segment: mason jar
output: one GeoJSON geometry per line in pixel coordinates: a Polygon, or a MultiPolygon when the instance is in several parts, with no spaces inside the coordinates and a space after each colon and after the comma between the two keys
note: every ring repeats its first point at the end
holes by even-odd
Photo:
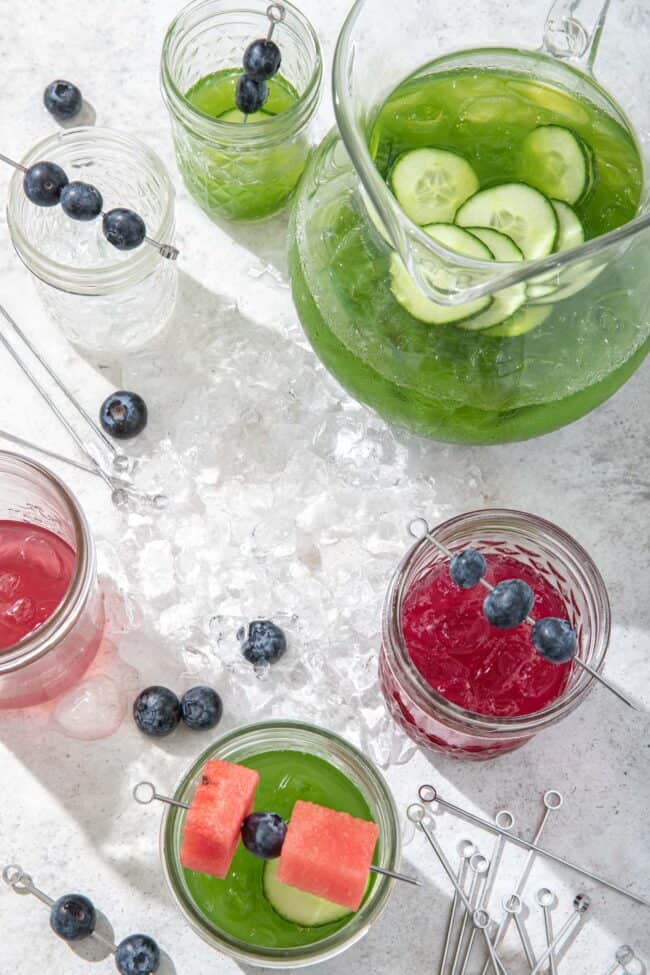
{"type": "MultiPolygon", "coordinates": [[[[321,758],[344,774],[362,794],[379,829],[375,858],[376,865],[389,870],[398,870],[401,854],[401,836],[397,810],[386,781],[369,759],[344,739],[322,728],[295,721],[276,720],[242,727],[224,736],[203,752],[183,775],[173,794],[175,801],[190,803],[201,778],[202,769],[208,760],[217,759],[237,763],[264,752],[292,750],[321,758]]],[[[160,829],[160,851],[164,873],[173,898],[190,926],[208,944],[245,964],[278,969],[293,969],[321,962],[342,952],[362,938],[376,922],[388,902],[394,882],[384,875],[375,875],[374,882],[362,905],[346,924],[334,933],[308,945],[280,948],[261,947],[239,940],[205,917],[192,898],[179,860],[185,810],[166,805],[160,829]]]]}
{"type": "MultiPolygon", "coordinates": [[[[10,182],[7,215],[11,238],[18,256],[33,274],[39,295],[50,317],[58,324],[69,341],[83,352],[115,358],[145,345],[165,327],[174,309],[177,287],[176,263],[161,256],[156,247],[145,242],[131,251],[119,251],[104,238],[101,217],[89,222],[70,219],[59,206],[45,208],[34,205],[23,192],[23,173],[16,169],[10,182]]],[[[103,196],[104,212],[119,206],[135,210],[144,219],[149,237],[161,243],[172,244],[175,227],[174,206],[175,192],[163,163],[153,151],[137,139],[106,128],[82,127],[60,131],[36,144],[20,162],[27,167],[41,160],[53,161],[63,168],[71,181],[76,179],[94,184],[103,196]]]]}
{"type": "MultiPolygon", "coordinates": [[[[467,760],[489,759],[514,750],[542,731],[562,721],[585,700],[595,681],[583,668],[574,665],[563,693],[543,710],[522,716],[494,717],[470,712],[444,698],[425,681],[411,660],[402,630],[402,608],[407,594],[434,566],[448,562],[447,557],[425,538],[420,538],[408,551],[393,575],[384,602],[382,622],[382,643],[379,661],[380,686],[390,714],[402,729],[421,746],[467,760]]],[[[434,528],[431,533],[453,553],[471,547],[481,552],[489,562],[490,555],[509,556],[539,572],[562,598],[568,619],[577,634],[578,656],[599,673],[603,668],[610,635],[610,605],[602,576],[587,552],[566,532],[544,519],[524,512],[504,509],[487,509],[462,514],[434,528]]]]}
{"type": "Polygon", "coordinates": [[[68,488],[50,471],[34,461],[12,453],[0,451],[0,543],[2,539],[1,522],[21,522],[42,527],[59,536],[75,553],[74,569],[66,593],[58,606],[41,625],[16,643],[0,649],[0,709],[29,707],[55,698],[79,681],[97,654],[102,639],[104,624],[103,599],[97,583],[95,549],[89,527],[80,505],[68,488]]]}
{"type": "Polygon", "coordinates": [[[179,170],[192,196],[211,217],[235,221],[253,221],[267,217],[285,207],[302,174],[310,151],[310,125],[319,101],[322,75],[320,45],[313,29],[302,13],[290,3],[271,4],[275,10],[284,10],[284,19],[276,25],[272,38],[282,53],[280,72],[271,84],[280,83],[288,101],[277,105],[277,114],[265,114],[276,98],[273,94],[256,119],[229,121],[235,107],[235,83],[242,70],[242,56],[252,40],[267,36],[269,3],[264,0],[194,0],[172,21],[164,40],[161,67],[162,93],[169,111],[179,170]],[[197,97],[197,84],[221,72],[229,78],[220,81],[218,94],[197,97]]]}

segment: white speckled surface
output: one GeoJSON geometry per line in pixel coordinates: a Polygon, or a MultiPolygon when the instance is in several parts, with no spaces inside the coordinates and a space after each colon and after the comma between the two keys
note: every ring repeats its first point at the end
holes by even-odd
{"type": "MultiPolygon", "coordinates": [[[[281,219],[265,229],[226,231],[215,226],[190,201],[175,170],[165,111],[158,92],[158,57],[164,29],[179,5],[177,0],[70,0],[65,4],[34,0],[21,4],[0,0],[0,62],[4,66],[0,99],[0,149],[15,156],[53,128],[40,103],[41,90],[54,76],[75,79],[95,108],[98,123],[138,134],[158,151],[170,168],[178,191],[178,244],[182,250],[180,318],[202,327],[234,302],[251,328],[250,343],[268,347],[277,339],[281,355],[300,342],[303,368],[313,370],[329,399],[354,417],[362,415],[304,351],[288,291],[275,282],[285,274],[281,219]],[[277,272],[255,276],[268,262],[277,272]]],[[[214,953],[187,928],[167,895],[158,861],[155,813],[144,813],[130,800],[130,785],[153,772],[170,783],[199,748],[196,738],[181,735],[161,745],[150,745],[127,721],[115,736],[99,742],[77,742],[61,736],[35,714],[0,714],[0,862],[19,861],[45,890],[55,895],[78,888],[92,895],[120,938],[133,929],[151,932],[170,956],[163,969],[184,975],[235,974],[238,964],[214,953]]],[[[524,508],[550,518],[576,536],[598,563],[609,589],[615,623],[607,672],[650,707],[650,614],[647,552],[649,484],[648,448],[650,377],[646,367],[606,405],[574,426],[528,444],[481,449],[441,447],[398,434],[401,474],[430,488],[437,509],[446,513],[487,504],[524,508]]],[[[565,793],[565,807],[548,829],[547,845],[649,896],[650,724],[598,689],[578,713],[519,753],[485,766],[464,765],[416,752],[407,763],[386,770],[400,808],[412,800],[418,783],[433,778],[450,794],[490,816],[507,804],[528,836],[538,819],[541,792],[552,787],[565,793]]],[[[364,942],[320,970],[329,975],[357,973],[430,975],[438,955],[449,889],[422,841],[406,830],[405,867],[425,875],[423,890],[397,889],[387,912],[364,942]]],[[[91,966],[50,934],[45,910],[32,898],[19,899],[4,888],[0,890],[0,971],[5,975],[113,972],[110,958],[91,966]]],[[[48,324],[28,274],[11,249],[3,209],[0,215],[0,300],[30,330],[92,410],[108,388],[108,381],[70,350],[48,324]]],[[[627,941],[650,960],[650,911],[589,885],[594,913],[564,967],[575,975],[604,974],[617,945],[627,941]]],[[[22,413],[20,432],[70,448],[24,383],[0,355],[0,406],[3,417],[22,413]]],[[[82,475],[67,475],[103,538],[119,539],[122,523],[104,493],[82,475]]],[[[346,4],[303,1],[321,36],[328,64],[346,4]]],[[[571,897],[582,885],[566,871],[537,866],[534,879],[556,888],[562,901],[555,925],[569,912],[571,897]]],[[[438,828],[450,854],[456,837],[481,835],[444,816],[438,828]]],[[[227,699],[226,728],[250,719],[234,694],[227,699]]],[[[384,589],[376,584],[368,594],[368,605],[377,615],[384,589]]],[[[414,513],[395,494],[396,525],[414,513]]],[[[328,84],[319,127],[324,130],[330,117],[328,84]]],[[[10,172],[1,168],[0,199],[4,199],[10,172]]],[[[141,669],[150,677],[156,665],[147,659],[141,669]]],[[[539,944],[540,931],[536,917],[530,930],[539,944]]],[[[310,570],[316,579],[325,569],[315,562],[310,570]]],[[[339,559],[350,559],[354,551],[343,546],[339,559]]],[[[396,560],[404,539],[391,542],[396,560]]],[[[513,973],[525,971],[513,958],[509,963],[513,973]]]]}

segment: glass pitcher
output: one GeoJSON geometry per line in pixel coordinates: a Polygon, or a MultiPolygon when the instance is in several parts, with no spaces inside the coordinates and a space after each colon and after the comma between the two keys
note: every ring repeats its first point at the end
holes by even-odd
{"type": "MultiPolygon", "coordinates": [[[[306,334],[324,364],[351,394],[391,421],[440,441],[496,444],[538,436],[579,418],[613,394],[644,360],[650,332],[650,184],[647,176],[650,152],[650,68],[645,47],[650,18],[646,5],[628,0],[559,0],[546,12],[536,0],[477,0],[451,8],[442,0],[406,0],[389,18],[382,0],[357,0],[343,27],[336,50],[333,77],[337,130],[331,131],[312,158],[293,206],[290,263],[294,300],[306,334]],[[538,126],[559,128],[577,143],[593,142],[588,209],[598,229],[584,240],[571,235],[550,253],[495,257],[488,249],[470,254],[434,238],[406,215],[380,171],[387,159],[407,147],[432,146],[454,151],[459,131],[482,166],[495,131],[502,132],[504,176],[486,182],[519,181],[520,138],[538,126]],[[424,86],[446,84],[423,99],[424,86]],[[603,142],[617,151],[600,158],[603,142]],[[623,207],[613,220],[614,201],[623,207]]],[[[480,226],[504,228],[498,212],[480,226]]]]}

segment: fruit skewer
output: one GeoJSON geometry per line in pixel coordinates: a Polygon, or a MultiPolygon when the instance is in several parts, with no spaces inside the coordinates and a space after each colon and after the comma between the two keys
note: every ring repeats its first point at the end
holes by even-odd
{"type": "MultiPolygon", "coordinates": [[[[199,821],[210,802],[209,790],[215,787],[217,774],[223,797],[221,807],[228,804],[234,828],[224,830],[224,853],[215,850],[211,870],[205,871],[206,854],[202,845],[200,851],[193,835],[186,827],[181,855],[181,863],[189,869],[196,869],[222,878],[226,876],[240,836],[247,850],[253,855],[266,860],[279,858],[285,854],[281,867],[294,872],[299,868],[295,838],[300,830],[300,846],[310,830],[322,828],[323,835],[330,829],[349,833],[352,843],[359,843],[359,855],[370,861],[378,834],[376,824],[307,802],[297,801],[292,818],[293,830],[277,814],[266,812],[251,812],[254,792],[257,784],[257,774],[247,768],[213,760],[204,769],[203,784],[199,786],[191,804],[159,793],[152,782],[142,781],[133,788],[133,798],[143,806],[156,801],[184,810],[199,821]],[[288,836],[292,863],[290,867],[286,867],[288,847],[284,843],[288,836]]],[[[365,870],[420,887],[422,882],[413,877],[370,863],[365,870]]],[[[357,909],[365,891],[366,878],[345,905],[352,910],[357,909]]],[[[326,897],[322,890],[299,888],[317,896],[326,897]]]]}
{"type": "Polygon", "coordinates": [[[558,665],[573,661],[632,710],[641,710],[632,700],[577,654],[577,636],[569,622],[551,617],[535,621],[529,614],[533,604],[534,594],[526,583],[518,579],[507,579],[494,586],[485,579],[486,563],[481,553],[470,547],[455,554],[435,537],[424,518],[416,518],[408,525],[409,535],[418,540],[425,538],[450,559],[450,575],[453,583],[463,589],[469,589],[480,583],[489,592],[483,604],[483,613],[488,623],[502,629],[511,629],[524,621],[532,627],[531,640],[537,653],[547,661],[558,665]]]}

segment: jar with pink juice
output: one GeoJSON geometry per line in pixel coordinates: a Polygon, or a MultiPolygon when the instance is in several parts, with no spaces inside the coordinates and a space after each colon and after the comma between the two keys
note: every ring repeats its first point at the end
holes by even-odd
{"type": "Polygon", "coordinates": [[[29,707],[49,701],[63,693],[79,681],[97,654],[102,639],[104,624],[103,599],[97,583],[95,548],[85,516],[73,494],[54,474],[36,462],[16,454],[0,451],[0,709],[29,707]]]}
{"type": "MultiPolygon", "coordinates": [[[[424,536],[412,545],[393,575],[385,598],[379,668],[380,686],[390,714],[403,730],[422,747],[467,760],[495,758],[518,748],[545,729],[556,725],[582,703],[594,685],[594,679],[575,663],[552,664],[535,653],[528,623],[501,630],[488,624],[481,610],[486,593],[481,585],[462,590],[450,578],[448,557],[424,536]]],[[[506,579],[521,579],[530,586],[535,598],[530,615],[535,619],[550,617],[566,619],[577,633],[577,656],[599,673],[603,668],[610,636],[610,608],[604,581],[592,559],[573,538],[557,526],[535,515],[507,509],[486,509],[461,515],[433,528],[430,533],[454,555],[468,548],[481,552],[486,564],[485,580],[493,585],[506,579]]]]}

